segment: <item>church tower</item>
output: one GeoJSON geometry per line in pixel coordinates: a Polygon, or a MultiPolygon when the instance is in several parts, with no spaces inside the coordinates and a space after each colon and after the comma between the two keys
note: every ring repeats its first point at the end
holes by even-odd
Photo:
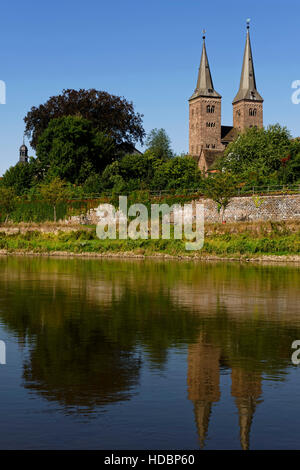
{"type": "Polygon", "coordinates": [[[207,55],[205,40],[205,32],[204,30],[202,56],[199,71],[197,85],[193,95],[189,101],[189,154],[193,156],[199,156],[202,149],[222,149],[221,138],[221,97],[214,89],[212,78],[207,55]]]}
{"type": "Polygon", "coordinates": [[[237,131],[242,132],[248,128],[255,126],[259,128],[263,128],[263,99],[257,91],[253,60],[250,37],[250,20],[247,21],[247,33],[243,64],[239,90],[233,102],[233,127],[237,129],[237,131]]]}
{"type": "Polygon", "coordinates": [[[23,140],[23,143],[20,148],[19,151],[19,163],[27,163],[28,161],[28,149],[24,142],[24,138],[23,140]]]}

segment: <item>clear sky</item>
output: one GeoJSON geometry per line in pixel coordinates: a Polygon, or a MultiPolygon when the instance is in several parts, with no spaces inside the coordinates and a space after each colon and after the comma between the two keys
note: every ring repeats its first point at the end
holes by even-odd
{"type": "Polygon", "coordinates": [[[95,88],[126,97],[135,104],[135,109],[144,115],[144,126],[147,133],[153,128],[165,128],[171,139],[174,150],[179,153],[188,150],[188,99],[195,88],[202,45],[202,28],[207,29],[207,49],[215,87],[223,97],[223,125],[232,125],[232,101],[238,89],[246,34],[246,19],[251,17],[251,35],[258,91],[264,96],[265,124],[280,122],[288,127],[294,136],[300,135],[300,105],[291,104],[292,82],[300,79],[299,40],[300,0],[209,0],[104,0],[54,0],[47,2],[32,0],[20,1],[12,0],[1,4],[0,80],[5,81],[7,89],[6,105],[0,104],[0,174],[17,161],[24,128],[23,118],[33,105],[37,106],[65,88],[95,88]]]}

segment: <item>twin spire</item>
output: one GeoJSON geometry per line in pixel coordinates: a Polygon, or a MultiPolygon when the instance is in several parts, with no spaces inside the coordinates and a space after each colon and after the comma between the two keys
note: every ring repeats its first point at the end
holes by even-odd
{"type": "MultiPolygon", "coordinates": [[[[248,19],[247,24],[247,33],[245,50],[239,90],[233,102],[234,103],[243,100],[250,100],[259,102],[263,102],[263,99],[257,90],[256,83],[253,60],[249,30],[250,28],[248,19]]],[[[190,99],[192,100],[198,97],[210,97],[221,98],[221,96],[216,92],[214,88],[210,69],[207,54],[205,40],[205,32],[204,30],[203,41],[203,45],[201,61],[198,76],[197,86],[194,93],[190,99]]]]}
{"type": "Polygon", "coordinates": [[[198,76],[197,86],[193,95],[191,98],[192,99],[199,97],[209,97],[222,98],[214,89],[211,73],[208,60],[205,41],[205,31],[203,31],[203,44],[201,60],[198,76]]]}

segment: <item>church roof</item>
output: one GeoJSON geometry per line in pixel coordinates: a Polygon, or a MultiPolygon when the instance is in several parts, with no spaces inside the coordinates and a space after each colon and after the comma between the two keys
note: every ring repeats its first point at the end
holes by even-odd
{"type": "Polygon", "coordinates": [[[219,158],[223,156],[224,152],[223,150],[204,149],[202,149],[202,153],[208,169],[209,168],[219,159],[219,158]]]}
{"type": "Polygon", "coordinates": [[[231,126],[221,126],[221,140],[222,144],[224,142],[228,143],[232,142],[237,138],[238,134],[238,130],[235,128],[231,126]]]}
{"type": "Polygon", "coordinates": [[[233,103],[243,100],[247,100],[261,102],[265,101],[258,92],[256,86],[256,81],[254,67],[251,45],[250,37],[249,24],[247,27],[247,33],[245,50],[240,83],[240,87],[238,92],[236,96],[233,101],[233,103]]]}
{"type": "Polygon", "coordinates": [[[203,44],[201,60],[199,69],[197,85],[193,95],[190,100],[200,97],[204,97],[221,98],[221,95],[217,93],[214,89],[209,63],[207,55],[205,40],[205,36],[203,36],[203,44]]]}

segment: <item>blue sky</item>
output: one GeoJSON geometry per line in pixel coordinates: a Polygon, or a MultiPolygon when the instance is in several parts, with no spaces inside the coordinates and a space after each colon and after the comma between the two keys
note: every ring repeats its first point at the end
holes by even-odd
{"type": "Polygon", "coordinates": [[[144,126],[147,133],[153,128],[165,128],[171,139],[174,150],[180,153],[188,150],[188,99],[195,88],[202,45],[202,28],[207,29],[207,49],[215,87],[223,97],[223,125],[232,125],[232,101],[238,89],[246,34],[245,19],[251,17],[251,34],[258,90],[265,99],[265,124],[280,122],[288,127],[294,136],[300,135],[300,105],[291,104],[292,82],[300,79],[299,38],[300,0],[230,0],[226,1],[178,0],[105,0],[67,0],[44,2],[34,0],[12,1],[1,4],[1,17],[0,80],[5,81],[7,89],[6,105],[0,105],[0,174],[17,161],[24,128],[23,118],[33,105],[37,106],[65,88],[95,88],[126,97],[135,104],[135,109],[144,115],[144,126]]]}

